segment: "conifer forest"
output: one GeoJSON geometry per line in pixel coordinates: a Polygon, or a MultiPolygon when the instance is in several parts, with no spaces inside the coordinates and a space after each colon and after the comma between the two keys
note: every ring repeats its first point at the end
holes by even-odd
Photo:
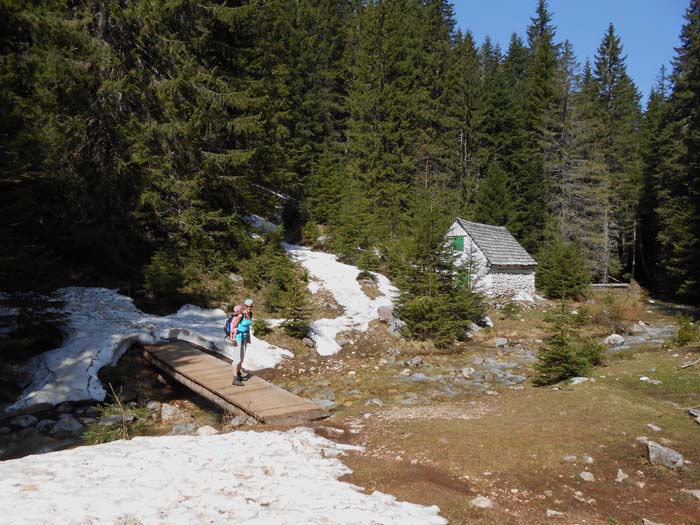
{"type": "Polygon", "coordinates": [[[79,276],[82,282],[141,282],[146,268],[169,264],[187,279],[241,269],[256,252],[246,219],[254,214],[284,222],[287,241],[312,243],[368,270],[381,270],[420,289],[420,279],[410,275],[422,264],[440,264],[431,258],[454,217],[506,227],[537,260],[560,246],[575,245],[594,283],[637,281],[657,293],[696,302],[700,296],[700,0],[689,0],[672,68],[660,67],[657,85],[645,101],[627,71],[625,47],[612,24],[602,28],[596,56],[583,61],[556,26],[556,15],[543,0],[532,0],[532,15],[525,35],[513,34],[507,49],[457,29],[451,3],[445,0],[0,0],[0,290],[37,289],[79,276]]]}

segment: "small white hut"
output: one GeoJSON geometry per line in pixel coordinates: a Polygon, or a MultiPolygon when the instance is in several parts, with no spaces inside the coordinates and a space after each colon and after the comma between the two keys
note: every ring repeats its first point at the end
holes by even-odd
{"type": "Polygon", "coordinates": [[[474,289],[492,297],[511,296],[522,294],[535,295],[535,268],[537,263],[533,258],[518,242],[505,227],[476,223],[457,218],[451,226],[446,236],[451,241],[453,249],[457,252],[457,262],[467,269],[474,289]]]}

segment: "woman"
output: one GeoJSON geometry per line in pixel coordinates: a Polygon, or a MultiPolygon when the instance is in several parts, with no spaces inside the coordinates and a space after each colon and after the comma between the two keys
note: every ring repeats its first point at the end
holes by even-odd
{"type": "Polygon", "coordinates": [[[232,342],[237,342],[240,348],[240,359],[236,367],[236,375],[233,380],[232,384],[236,386],[244,386],[243,382],[249,379],[250,375],[247,371],[245,376],[242,375],[243,369],[243,363],[247,346],[250,341],[250,332],[253,316],[253,300],[249,298],[244,301],[242,314],[236,317],[231,324],[231,332],[232,342]]]}

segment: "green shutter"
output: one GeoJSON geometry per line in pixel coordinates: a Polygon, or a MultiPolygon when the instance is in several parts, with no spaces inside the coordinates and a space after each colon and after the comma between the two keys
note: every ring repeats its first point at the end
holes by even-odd
{"type": "Polygon", "coordinates": [[[455,250],[459,251],[463,251],[464,249],[464,238],[463,236],[459,236],[457,237],[453,237],[452,240],[452,245],[455,250]]]}

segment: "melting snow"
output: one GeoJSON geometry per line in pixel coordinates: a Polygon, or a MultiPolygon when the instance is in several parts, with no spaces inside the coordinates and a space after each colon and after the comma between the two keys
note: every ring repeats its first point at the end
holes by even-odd
{"type": "Polygon", "coordinates": [[[337,477],[352,472],[335,457],[354,447],[338,444],[316,435],[310,429],[301,428],[285,432],[242,432],[200,437],[184,436],[146,437],[0,462],[0,508],[7,523],[39,524],[50,523],[72,524],[98,523],[181,524],[201,523],[224,524],[235,523],[258,524],[347,524],[374,523],[404,525],[446,524],[436,506],[427,507],[398,501],[392,496],[378,492],[367,495],[354,485],[338,481],[337,477]]]}

